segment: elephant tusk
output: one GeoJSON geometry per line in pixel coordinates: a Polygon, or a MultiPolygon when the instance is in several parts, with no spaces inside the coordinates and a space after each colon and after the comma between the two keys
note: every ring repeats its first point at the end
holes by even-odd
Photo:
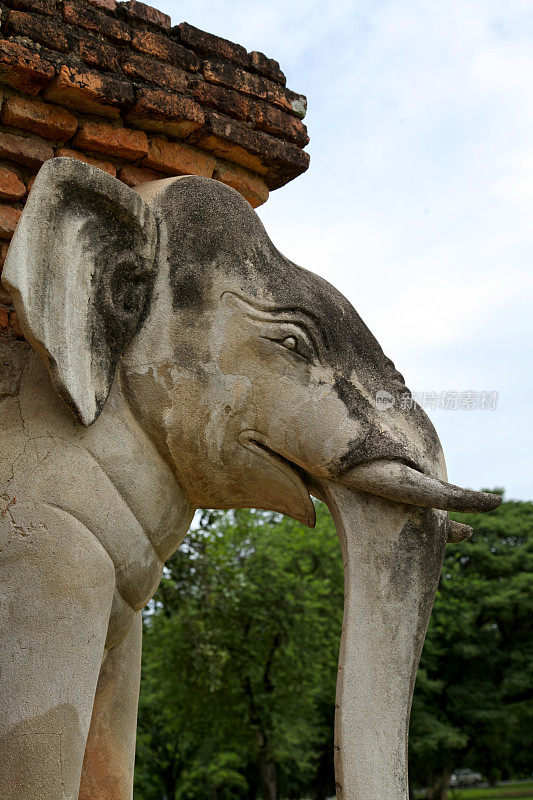
{"type": "Polygon", "coordinates": [[[499,495],[465,489],[429,476],[398,461],[382,459],[360,465],[343,474],[341,481],[344,485],[401,503],[445,510],[473,513],[491,511],[501,504],[502,499],[499,495]]]}
{"type": "Polygon", "coordinates": [[[448,543],[458,543],[472,536],[474,530],[469,526],[453,520],[449,520],[449,524],[447,540],[448,543]]]}

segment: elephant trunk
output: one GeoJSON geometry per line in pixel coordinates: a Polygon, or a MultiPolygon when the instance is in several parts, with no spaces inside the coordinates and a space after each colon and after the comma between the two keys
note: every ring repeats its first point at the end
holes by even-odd
{"type": "Polygon", "coordinates": [[[336,525],[342,549],[345,574],[345,600],[337,685],[335,739],[337,793],[340,800],[404,800],[408,797],[407,756],[408,727],[413,690],[419,660],[441,570],[448,531],[448,516],[445,512],[403,505],[338,484],[329,482],[321,486],[321,495],[327,503],[336,525]]]}

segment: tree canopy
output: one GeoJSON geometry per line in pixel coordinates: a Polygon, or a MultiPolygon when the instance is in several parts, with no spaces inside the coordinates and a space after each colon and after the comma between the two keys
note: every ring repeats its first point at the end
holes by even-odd
{"type": "MultiPolygon", "coordinates": [[[[182,547],[168,563],[164,579],[144,619],[143,666],[136,773],[137,800],[248,800],[311,797],[320,800],[334,794],[333,757],[333,721],[338,649],[343,603],[343,569],[335,529],[325,506],[317,504],[317,527],[312,531],[281,515],[257,511],[203,512],[182,547]]],[[[508,501],[488,516],[455,515],[475,527],[474,539],[448,548],[436,602],[420,666],[413,706],[410,749],[411,782],[418,786],[432,785],[434,797],[442,797],[451,770],[463,766],[475,767],[490,779],[527,774],[533,742],[533,547],[531,543],[533,504],[508,501]]]]}

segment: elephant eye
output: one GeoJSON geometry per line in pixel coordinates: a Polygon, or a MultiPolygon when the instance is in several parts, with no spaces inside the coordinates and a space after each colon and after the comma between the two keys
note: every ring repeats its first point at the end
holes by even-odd
{"type": "Polygon", "coordinates": [[[315,353],[313,346],[309,343],[304,335],[299,335],[289,334],[282,338],[272,337],[272,340],[301,359],[311,362],[313,360],[315,353]]]}
{"type": "Polygon", "coordinates": [[[293,336],[288,336],[282,341],[282,345],[288,349],[291,350],[297,350],[297,346],[298,344],[296,338],[293,336]]]}

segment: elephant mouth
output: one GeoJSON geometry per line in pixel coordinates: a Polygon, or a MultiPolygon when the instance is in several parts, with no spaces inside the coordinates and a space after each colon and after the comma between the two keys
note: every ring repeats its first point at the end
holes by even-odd
{"type": "Polygon", "coordinates": [[[253,453],[260,456],[282,473],[286,480],[291,483],[301,502],[301,514],[298,514],[298,519],[309,527],[314,527],[316,522],[316,514],[308,486],[310,485],[309,477],[305,470],[291,460],[270,448],[261,434],[253,430],[246,430],[240,433],[239,440],[240,444],[253,453]]]}
{"type": "MultiPolygon", "coordinates": [[[[382,458],[369,461],[360,464],[335,479],[316,476],[269,446],[262,435],[255,430],[242,431],[239,438],[242,445],[270,462],[290,481],[302,501],[303,513],[301,521],[313,528],[316,520],[315,511],[310,494],[323,501],[327,494],[326,485],[332,482],[341,484],[349,488],[405,505],[468,513],[478,513],[495,509],[502,502],[499,495],[462,488],[426,474],[419,466],[410,461],[382,458]]],[[[449,520],[448,541],[457,542],[471,535],[472,529],[468,526],[449,520]]]]}

